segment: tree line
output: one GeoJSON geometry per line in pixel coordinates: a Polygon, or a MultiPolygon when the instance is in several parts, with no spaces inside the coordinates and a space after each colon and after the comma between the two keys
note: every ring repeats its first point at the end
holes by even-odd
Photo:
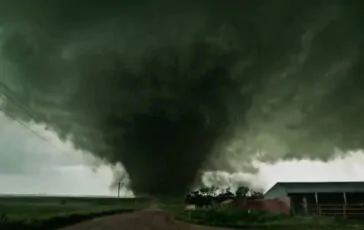
{"type": "Polygon", "coordinates": [[[245,186],[241,186],[237,188],[233,193],[230,188],[221,189],[217,187],[211,186],[213,187],[206,187],[202,188],[192,191],[186,195],[185,199],[185,203],[190,205],[194,205],[198,207],[209,207],[216,203],[220,204],[226,201],[230,200],[234,200],[239,198],[242,199],[246,198],[247,199],[259,199],[263,198],[263,191],[257,191],[245,186]]]}

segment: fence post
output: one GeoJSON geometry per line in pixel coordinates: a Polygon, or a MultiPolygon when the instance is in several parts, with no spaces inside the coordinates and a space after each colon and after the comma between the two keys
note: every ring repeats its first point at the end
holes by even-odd
{"type": "Polygon", "coordinates": [[[343,217],[346,218],[346,213],[347,205],[347,201],[346,192],[343,192],[344,205],[343,208],[343,217]]]}
{"type": "Polygon", "coordinates": [[[319,193],[315,192],[315,197],[316,211],[317,213],[316,214],[320,216],[320,211],[318,198],[318,194],[319,193]]]}
{"type": "Polygon", "coordinates": [[[307,215],[308,215],[308,207],[307,198],[305,197],[303,197],[302,201],[302,205],[304,210],[304,214],[307,215]]]}
{"type": "Polygon", "coordinates": [[[121,183],[119,180],[118,185],[117,197],[119,200],[120,196],[120,191],[121,183]]]}

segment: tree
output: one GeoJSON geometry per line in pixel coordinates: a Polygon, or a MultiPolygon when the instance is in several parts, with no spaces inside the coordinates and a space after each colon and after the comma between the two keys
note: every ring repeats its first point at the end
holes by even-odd
{"type": "Polygon", "coordinates": [[[186,204],[194,204],[198,207],[212,207],[213,202],[222,203],[222,202],[236,198],[241,198],[260,199],[264,197],[262,191],[257,191],[253,190],[246,186],[241,186],[234,192],[236,193],[231,192],[230,188],[222,189],[213,186],[211,187],[204,187],[197,190],[193,191],[186,195],[185,200],[186,204]]]}
{"type": "Polygon", "coordinates": [[[213,195],[214,193],[217,189],[217,188],[213,186],[211,187],[204,187],[200,189],[199,190],[200,193],[204,195],[213,195]]]}
{"type": "Polygon", "coordinates": [[[248,193],[250,190],[248,187],[244,186],[239,186],[241,187],[238,187],[235,193],[235,196],[238,197],[247,197],[248,193]]]}
{"type": "Polygon", "coordinates": [[[250,196],[248,196],[252,199],[259,199],[264,198],[264,193],[261,191],[255,191],[251,190],[250,192],[250,196]]]}

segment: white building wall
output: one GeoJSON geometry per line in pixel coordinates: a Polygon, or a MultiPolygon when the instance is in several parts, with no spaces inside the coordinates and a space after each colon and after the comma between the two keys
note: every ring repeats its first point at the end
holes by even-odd
{"type": "Polygon", "coordinates": [[[264,198],[267,199],[281,198],[286,197],[288,196],[287,192],[284,186],[277,185],[273,187],[264,194],[264,198]]]}

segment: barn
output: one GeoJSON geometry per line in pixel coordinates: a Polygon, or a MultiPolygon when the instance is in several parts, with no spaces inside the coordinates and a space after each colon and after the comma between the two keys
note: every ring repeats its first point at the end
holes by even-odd
{"type": "Polygon", "coordinates": [[[364,217],[364,182],[278,182],[264,194],[265,199],[274,199],[286,197],[290,197],[291,211],[294,214],[310,214],[335,216],[352,217],[364,217]]]}

